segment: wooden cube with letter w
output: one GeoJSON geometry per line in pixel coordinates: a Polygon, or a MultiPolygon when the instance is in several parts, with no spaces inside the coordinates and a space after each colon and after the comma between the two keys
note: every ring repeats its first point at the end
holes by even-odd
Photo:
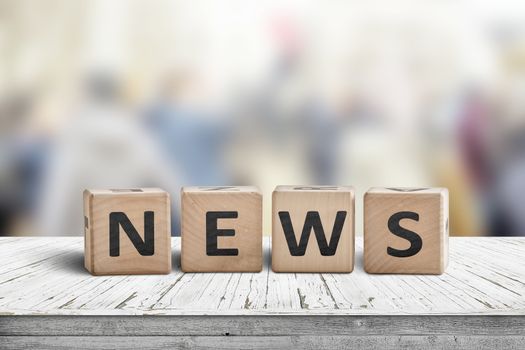
{"type": "Polygon", "coordinates": [[[352,187],[338,186],[278,186],[273,193],[272,226],[272,269],[276,272],[352,272],[354,265],[354,191],[352,187]]]}
{"type": "Polygon", "coordinates": [[[168,274],[171,269],[170,203],[168,194],[164,190],[152,188],[133,189],[84,190],[85,240],[85,268],[94,275],[135,274],[168,274]]]}

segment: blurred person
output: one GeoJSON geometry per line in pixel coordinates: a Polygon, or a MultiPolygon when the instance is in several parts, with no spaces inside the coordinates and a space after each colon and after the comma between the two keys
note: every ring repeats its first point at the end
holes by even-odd
{"type": "Polygon", "coordinates": [[[491,98],[487,95],[478,90],[469,90],[465,97],[459,127],[459,133],[462,156],[472,185],[476,193],[476,202],[471,205],[477,205],[489,234],[493,236],[525,236],[525,221],[523,199],[525,195],[525,131],[525,123],[519,118],[514,119],[505,117],[509,112],[508,106],[513,105],[508,96],[499,101],[500,108],[496,110],[492,107],[491,98]]]}
{"type": "Polygon", "coordinates": [[[525,128],[525,105],[523,97],[525,90],[525,47],[522,41],[509,40],[504,48],[502,56],[502,75],[498,95],[495,122],[491,131],[494,141],[493,160],[492,164],[493,172],[490,207],[491,211],[490,222],[490,227],[493,235],[502,236],[525,236],[525,128]]]}
{"type": "Polygon", "coordinates": [[[497,236],[525,236],[525,204],[524,200],[525,196],[525,122],[520,125],[516,125],[516,130],[509,135],[499,158],[497,161],[493,186],[491,192],[490,210],[491,208],[490,227],[492,235],[497,236]]]}
{"type": "MultiPolygon", "coordinates": [[[[286,162],[290,172],[302,172],[300,181],[318,184],[334,184],[337,180],[337,159],[340,153],[341,125],[335,113],[323,99],[319,90],[312,82],[314,79],[308,58],[311,54],[306,46],[304,30],[293,16],[283,12],[272,17],[269,23],[269,34],[275,47],[275,55],[264,80],[247,96],[243,91],[241,105],[247,101],[249,105],[244,108],[243,119],[238,122],[243,126],[243,131],[252,135],[243,142],[253,144],[255,139],[259,139],[260,145],[257,150],[271,152],[273,156],[272,162],[277,163],[283,161],[282,157],[287,157],[286,162]]],[[[274,166],[283,170],[282,165],[275,164],[274,166]]]]}
{"type": "MultiPolygon", "coordinates": [[[[116,188],[161,187],[170,193],[173,208],[178,208],[179,178],[175,170],[164,165],[165,161],[152,141],[141,127],[136,116],[123,105],[120,93],[120,87],[115,77],[105,72],[97,72],[88,76],[81,106],[66,122],[53,145],[52,154],[44,184],[44,192],[40,201],[38,233],[42,235],[78,235],[83,234],[82,191],[87,188],[116,188]]],[[[175,220],[172,224],[172,231],[178,230],[178,224],[175,220]]]]}
{"type": "Polygon", "coordinates": [[[302,136],[305,142],[305,151],[310,172],[313,183],[321,185],[332,185],[338,183],[339,166],[341,157],[342,138],[344,134],[344,126],[335,111],[330,110],[327,105],[318,100],[313,99],[306,102],[302,113],[301,120],[303,120],[302,136]]]}
{"type": "MultiPolygon", "coordinates": [[[[482,221],[481,228],[482,232],[476,232],[475,234],[487,235],[486,231],[489,226],[490,218],[491,187],[493,186],[493,168],[491,164],[491,129],[492,109],[488,94],[486,94],[479,86],[470,86],[465,91],[461,99],[459,106],[457,129],[457,133],[460,156],[462,160],[464,170],[468,181],[465,185],[471,190],[473,199],[469,204],[476,207],[476,210],[479,214],[478,218],[482,221]]],[[[460,219],[461,212],[456,216],[460,219]]]]}
{"type": "Polygon", "coordinates": [[[487,96],[474,87],[467,90],[462,103],[459,126],[459,138],[464,161],[468,171],[469,176],[473,185],[481,192],[488,185],[491,180],[491,170],[489,153],[490,143],[489,137],[490,129],[490,116],[491,112],[487,96]]]}
{"type": "Polygon", "coordinates": [[[44,151],[44,146],[24,137],[24,129],[32,104],[32,95],[19,93],[5,97],[0,104],[0,235],[13,235],[17,230],[15,226],[30,214],[40,172],[41,164],[40,154],[44,151]]]}
{"type": "Polygon", "coordinates": [[[481,127],[475,122],[476,118],[486,118],[488,105],[482,94],[476,89],[472,89],[470,93],[448,94],[433,96],[425,101],[429,105],[425,109],[434,112],[421,120],[421,131],[426,141],[424,145],[424,154],[430,156],[424,157],[424,161],[432,176],[432,183],[449,189],[450,203],[450,234],[454,236],[478,236],[487,234],[487,226],[486,194],[480,193],[480,183],[472,179],[479,171],[474,170],[480,167],[472,164],[480,164],[473,160],[482,157],[488,167],[488,140],[482,136],[483,143],[479,140],[481,127]],[[473,145],[484,144],[482,148],[485,152],[480,152],[479,147],[473,145]],[[470,129],[473,123],[475,131],[470,129]]]}
{"type": "Polygon", "coordinates": [[[145,121],[147,129],[161,151],[169,166],[178,170],[181,182],[187,185],[222,185],[231,183],[231,178],[224,159],[224,154],[232,132],[232,127],[226,118],[216,115],[205,109],[199,95],[200,91],[195,76],[189,72],[172,75],[165,83],[157,100],[147,109],[145,121]]]}
{"type": "Polygon", "coordinates": [[[42,126],[39,119],[39,110],[38,106],[41,99],[35,92],[26,92],[8,96],[1,105],[0,148],[0,235],[21,235],[30,234],[34,229],[34,218],[38,209],[37,200],[41,192],[42,180],[49,154],[50,136],[42,126]]]}

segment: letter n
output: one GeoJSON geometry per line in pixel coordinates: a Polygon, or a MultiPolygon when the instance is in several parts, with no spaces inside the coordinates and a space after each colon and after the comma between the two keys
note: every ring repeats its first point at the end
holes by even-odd
{"type": "Polygon", "coordinates": [[[121,226],[140,255],[145,256],[150,256],[154,255],[154,211],[144,211],[144,241],[130,221],[126,214],[122,212],[112,212],[109,216],[109,234],[110,256],[115,257],[120,256],[120,226],[121,226]]]}

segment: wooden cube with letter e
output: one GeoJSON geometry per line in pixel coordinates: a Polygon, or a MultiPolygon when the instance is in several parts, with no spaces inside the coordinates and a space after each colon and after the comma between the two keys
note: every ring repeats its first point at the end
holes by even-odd
{"type": "Polygon", "coordinates": [[[352,272],[354,265],[354,191],[352,187],[340,186],[277,186],[273,193],[272,212],[272,269],[276,272],[352,272]]]}
{"type": "Polygon", "coordinates": [[[444,188],[372,188],[365,194],[364,203],[364,262],[365,270],[369,273],[431,274],[441,274],[445,271],[448,261],[448,190],[444,188]]]}
{"type": "Polygon", "coordinates": [[[181,190],[182,212],[181,249],[181,267],[184,272],[262,272],[262,194],[256,187],[248,186],[196,186],[194,187],[185,187],[181,190]]]}
{"type": "Polygon", "coordinates": [[[84,190],[85,240],[85,267],[93,275],[135,274],[168,274],[171,270],[170,202],[168,193],[160,189],[153,188],[84,190]]]}

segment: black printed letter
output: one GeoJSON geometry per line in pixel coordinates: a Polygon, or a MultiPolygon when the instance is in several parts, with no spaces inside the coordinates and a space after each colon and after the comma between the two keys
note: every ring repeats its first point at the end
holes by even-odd
{"type": "Polygon", "coordinates": [[[227,211],[223,212],[219,211],[206,212],[206,252],[208,256],[236,256],[239,254],[238,249],[234,248],[228,249],[219,249],[217,245],[217,236],[234,236],[236,232],[232,229],[217,229],[217,222],[219,218],[238,218],[238,212],[234,211],[227,211]]]}
{"type": "Polygon", "coordinates": [[[420,236],[414,232],[406,229],[400,226],[400,220],[405,219],[410,219],[415,221],[419,221],[419,215],[414,212],[405,211],[407,212],[399,212],[394,214],[389,218],[388,223],[388,227],[391,232],[395,235],[405,239],[409,241],[411,245],[408,249],[404,250],[400,250],[389,247],[387,247],[387,253],[392,256],[397,257],[409,257],[417,254],[421,250],[423,242],[420,236]]]}
{"type": "Polygon", "coordinates": [[[120,255],[119,228],[121,226],[139,253],[144,256],[150,256],[154,255],[154,211],[146,211],[144,214],[144,241],[140,236],[124,212],[111,212],[109,218],[109,232],[110,256],[115,257],[120,255]]]}
{"type": "Polygon", "coordinates": [[[328,245],[318,211],[311,211],[307,212],[305,221],[299,243],[297,244],[294,231],[289,212],[285,211],[282,211],[278,213],[288,245],[290,252],[292,256],[304,256],[306,251],[307,245],[311,231],[313,228],[320,250],[322,256],[331,256],[335,255],[338,243],[343,227],[347,212],[345,211],[338,211],[336,217],[333,228],[330,242],[328,245]]]}

